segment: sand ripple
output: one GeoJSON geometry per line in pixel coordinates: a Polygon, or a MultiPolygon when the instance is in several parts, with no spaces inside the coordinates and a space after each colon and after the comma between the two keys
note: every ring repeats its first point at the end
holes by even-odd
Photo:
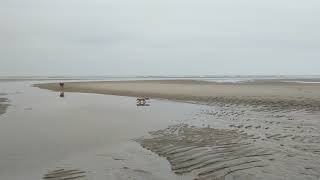
{"type": "Polygon", "coordinates": [[[224,179],[283,179],[284,176],[290,179],[317,179],[320,175],[319,161],[315,161],[307,157],[301,156],[296,152],[277,146],[254,143],[252,140],[253,136],[234,130],[195,127],[182,124],[169,127],[158,131],[150,132],[151,137],[141,138],[137,140],[143,147],[163,157],[167,158],[171,165],[174,172],[180,174],[193,173],[199,180],[224,179]]]}
{"type": "Polygon", "coordinates": [[[9,106],[9,105],[8,102],[7,104],[8,100],[7,98],[1,98],[0,96],[0,115],[6,112],[6,111],[9,106]]]}
{"type": "Polygon", "coordinates": [[[195,172],[200,179],[217,178],[223,178],[229,174],[248,169],[261,169],[269,164],[260,158],[273,155],[274,151],[270,150],[258,148],[243,140],[248,138],[246,134],[242,134],[232,130],[221,130],[210,128],[202,128],[192,127],[185,125],[176,125],[160,131],[151,132],[152,138],[142,139],[138,139],[142,146],[158,154],[167,158],[172,165],[172,169],[175,173],[180,174],[192,172],[195,172]]]}
{"type": "Polygon", "coordinates": [[[87,180],[86,175],[86,173],[87,172],[76,169],[56,169],[58,170],[50,171],[44,175],[43,179],[48,180],[87,180]]]}

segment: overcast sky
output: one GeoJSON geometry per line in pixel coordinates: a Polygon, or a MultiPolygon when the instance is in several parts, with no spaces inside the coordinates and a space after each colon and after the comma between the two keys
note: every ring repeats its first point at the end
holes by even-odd
{"type": "Polygon", "coordinates": [[[0,75],[184,75],[277,74],[320,74],[320,0],[314,0],[143,0],[0,0],[0,75]]]}

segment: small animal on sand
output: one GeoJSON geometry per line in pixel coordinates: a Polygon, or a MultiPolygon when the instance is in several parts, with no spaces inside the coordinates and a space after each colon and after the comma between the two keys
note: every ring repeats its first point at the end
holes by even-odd
{"type": "Polygon", "coordinates": [[[136,104],[137,102],[137,106],[146,106],[147,104],[147,100],[151,99],[148,97],[138,97],[136,101],[137,101],[136,104]]]}

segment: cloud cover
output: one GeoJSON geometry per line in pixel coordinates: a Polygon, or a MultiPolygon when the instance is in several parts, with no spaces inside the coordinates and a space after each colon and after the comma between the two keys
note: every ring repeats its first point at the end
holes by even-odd
{"type": "Polygon", "coordinates": [[[5,0],[0,0],[0,75],[202,75],[255,74],[319,74],[320,60],[320,1],[314,0],[225,0],[221,1],[211,0],[164,0],[158,1],[140,0],[5,0]]]}

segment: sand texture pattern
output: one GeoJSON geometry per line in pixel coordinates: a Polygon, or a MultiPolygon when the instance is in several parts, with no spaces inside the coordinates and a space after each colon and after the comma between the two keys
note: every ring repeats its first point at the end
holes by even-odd
{"type": "Polygon", "coordinates": [[[0,97],[0,115],[6,112],[7,108],[9,107],[8,100],[9,99],[0,97]]]}
{"type": "MultiPolygon", "coordinates": [[[[306,179],[315,180],[320,179],[320,128],[319,124],[320,114],[320,86],[315,84],[301,84],[272,82],[262,83],[219,84],[210,82],[174,80],[170,81],[96,82],[66,83],[65,92],[78,92],[108,94],[126,96],[149,96],[153,98],[165,99],[205,105],[189,119],[180,122],[165,129],[150,132],[149,136],[142,137],[136,140],[145,148],[165,158],[170,162],[173,172],[183,175],[191,174],[200,180],[248,180],[252,179],[271,180],[281,180],[285,179],[296,180],[306,179]]],[[[58,91],[58,84],[42,84],[36,86],[41,88],[58,91]]]]}

